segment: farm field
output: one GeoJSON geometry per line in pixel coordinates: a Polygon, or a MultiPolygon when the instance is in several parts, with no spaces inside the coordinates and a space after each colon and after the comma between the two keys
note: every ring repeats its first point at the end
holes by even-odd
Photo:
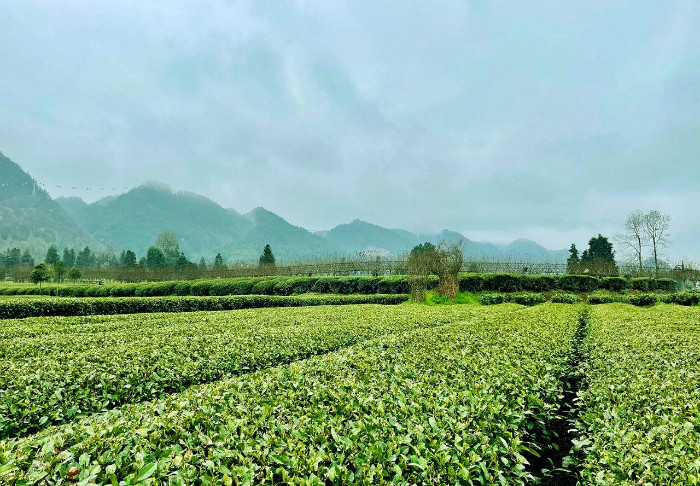
{"type": "MultiPolygon", "coordinates": [[[[0,446],[0,471],[6,484],[42,479],[52,485],[77,466],[80,481],[112,482],[170,484],[324,483],[457,482],[500,482],[525,485],[533,475],[526,467],[525,455],[540,448],[539,437],[561,391],[559,374],[566,365],[571,336],[577,325],[579,306],[547,304],[530,308],[511,304],[491,307],[365,306],[301,309],[235,311],[228,316],[239,328],[230,333],[237,337],[247,325],[249,341],[272,342],[277,334],[290,352],[302,346],[322,355],[276,367],[273,360],[260,365],[260,371],[218,380],[158,399],[81,417],[64,417],[69,422],[25,437],[17,428],[0,446]]],[[[214,362],[220,337],[209,331],[211,325],[228,328],[223,313],[201,314],[202,325],[189,326],[190,314],[180,327],[153,315],[153,321],[127,322],[122,318],[83,318],[66,322],[38,319],[15,321],[4,329],[3,342],[26,343],[25,351],[5,349],[4,366],[25,366],[17,375],[75,368],[73,381],[100,375],[78,360],[87,358],[78,350],[39,362],[27,356],[35,346],[45,346],[44,355],[56,354],[49,335],[74,330],[62,341],[92,340],[97,349],[91,361],[111,362],[120,350],[134,349],[132,362],[118,367],[144,377],[153,375],[145,363],[150,357],[170,354],[168,341],[157,337],[186,331],[201,337],[191,349],[210,343],[207,353],[214,362]]]]}
{"type": "Polygon", "coordinates": [[[579,451],[583,458],[582,473],[584,484],[617,485],[695,485],[700,484],[700,308],[668,305],[642,309],[620,304],[591,307],[590,318],[590,334],[585,344],[589,357],[585,369],[588,385],[581,395],[582,409],[578,424],[582,434],[579,451]]]}
{"type": "Polygon", "coordinates": [[[546,303],[530,307],[509,303],[489,306],[366,305],[252,309],[235,311],[40,318],[2,321],[0,332],[0,484],[125,484],[483,484],[526,485],[698,484],[700,438],[699,307],[662,304],[646,309],[620,303],[595,305],[546,303]]]}

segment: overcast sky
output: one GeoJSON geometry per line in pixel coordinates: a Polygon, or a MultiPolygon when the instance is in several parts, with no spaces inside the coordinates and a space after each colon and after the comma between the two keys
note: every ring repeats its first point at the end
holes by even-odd
{"type": "Polygon", "coordinates": [[[359,218],[385,226],[418,231],[458,230],[473,239],[504,242],[524,236],[551,248],[582,247],[598,232],[611,236],[622,229],[626,215],[634,209],[657,209],[672,215],[672,258],[700,256],[700,1],[636,1],[539,2],[367,0],[251,1],[14,1],[0,2],[0,150],[42,182],[53,196],[77,195],[89,201],[152,180],[206,195],[223,206],[245,212],[259,205],[314,231],[359,218]]]}

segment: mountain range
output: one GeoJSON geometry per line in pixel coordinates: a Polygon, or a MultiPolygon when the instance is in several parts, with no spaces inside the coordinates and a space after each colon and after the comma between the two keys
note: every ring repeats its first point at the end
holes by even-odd
{"type": "Polygon", "coordinates": [[[406,252],[420,242],[461,242],[466,257],[477,259],[519,258],[525,261],[564,261],[567,254],[565,250],[549,250],[530,240],[521,239],[505,245],[472,241],[458,232],[445,230],[437,234],[417,234],[399,229],[390,229],[359,220],[337,226],[329,230],[313,232],[291,224],[278,215],[259,206],[245,214],[223,207],[204,196],[189,192],[175,191],[158,182],[149,182],[116,196],[109,196],[89,204],[77,197],[52,199],[40,185],[18,165],[0,153],[0,250],[10,247],[28,248],[39,258],[51,244],[80,248],[86,245],[97,251],[130,249],[143,256],[158,234],[172,230],[178,235],[181,249],[190,259],[197,260],[202,256],[209,262],[219,252],[227,262],[256,261],[265,244],[270,244],[279,260],[293,260],[335,256],[356,257],[361,251],[371,255],[394,256],[406,252]]]}

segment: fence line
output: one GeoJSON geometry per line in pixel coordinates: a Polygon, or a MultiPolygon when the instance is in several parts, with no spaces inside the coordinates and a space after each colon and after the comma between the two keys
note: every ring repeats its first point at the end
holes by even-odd
{"type": "MultiPolygon", "coordinates": [[[[272,267],[261,267],[257,265],[244,265],[226,266],[203,269],[193,265],[177,268],[146,268],[142,267],[124,268],[81,268],[83,281],[96,281],[100,280],[132,282],[142,281],[185,280],[208,278],[227,278],[277,275],[282,276],[381,276],[402,275],[406,273],[406,260],[354,261],[344,261],[318,261],[283,264],[272,267]]],[[[567,265],[563,263],[531,262],[473,261],[466,260],[460,271],[471,273],[507,273],[541,275],[561,275],[567,273],[567,265]]],[[[672,278],[677,281],[700,281],[700,271],[691,266],[682,264],[672,268],[660,269],[658,278],[672,278]]],[[[653,268],[643,268],[642,272],[635,266],[621,265],[615,273],[582,268],[577,273],[596,275],[618,275],[626,277],[657,276],[653,268]]],[[[27,281],[32,267],[15,267],[4,274],[16,281],[27,281]]]]}

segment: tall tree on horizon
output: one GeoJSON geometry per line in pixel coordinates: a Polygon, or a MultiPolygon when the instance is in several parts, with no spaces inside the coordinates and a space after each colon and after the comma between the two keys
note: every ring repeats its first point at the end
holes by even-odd
{"type": "Polygon", "coordinates": [[[567,261],[567,274],[575,274],[580,272],[580,266],[581,260],[579,256],[578,250],[573,242],[569,250],[570,255],[567,261]]]}
{"type": "Polygon", "coordinates": [[[614,257],[615,253],[612,243],[605,237],[600,234],[596,237],[592,237],[589,241],[589,245],[588,249],[584,251],[581,257],[581,264],[594,273],[606,275],[616,275],[618,272],[614,257]]]}
{"type": "Polygon", "coordinates": [[[651,243],[653,251],[653,256],[655,268],[655,274],[658,278],[659,268],[659,247],[668,247],[670,243],[668,232],[670,228],[670,216],[667,214],[663,214],[656,210],[652,210],[644,216],[643,225],[644,232],[651,243]]]}
{"type": "Polygon", "coordinates": [[[60,262],[60,257],[56,248],[53,244],[48,248],[47,253],[44,262],[50,265],[55,265],[59,260],[60,262]]]}
{"type": "Polygon", "coordinates": [[[75,264],[76,257],[75,250],[71,248],[72,249],[68,249],[66,246],[63,251],[63,260],[67,267],[69,268],[74,266],[75,264]]]}
{"type": "Polygon", "coordinates": [[[643,248],[647,240],[647,236],[644,230],[645,228],[644,223],[646,215],[640,210],[636,210],[628,215],[625,224],[625,232],[615,235],[615,241],[629,251],[637,262],[640,274],[643,270],[642,257],[643,248]]]}
{"type": "Polygon", "coordinates": [[[275,258],[273,253],[269,244],[266,244],[261,255],[259,259],[259,268],[263,274],[274,274],[276,269],[275,258]]]}

